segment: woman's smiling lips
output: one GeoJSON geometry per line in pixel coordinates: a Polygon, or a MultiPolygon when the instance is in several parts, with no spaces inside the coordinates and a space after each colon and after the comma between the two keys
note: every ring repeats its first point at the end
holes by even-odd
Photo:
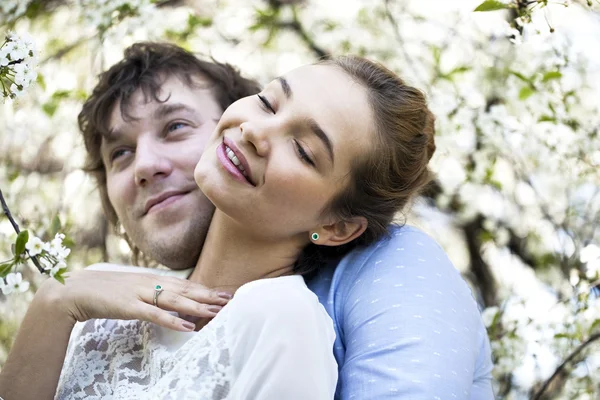
{"type": "Polygon", "coordinates": [[[225,169],[234,179],[252,186],[256,186],[252,181],[250,168],[245,158],[234,143],[226,138],[224,140],[217,148],[217,157],[225,169]],[[243,167],[244,173],[236,166],[227,154],[228,150],[227,149],[235,154],[235,155],[242,169],[243,167]]]}

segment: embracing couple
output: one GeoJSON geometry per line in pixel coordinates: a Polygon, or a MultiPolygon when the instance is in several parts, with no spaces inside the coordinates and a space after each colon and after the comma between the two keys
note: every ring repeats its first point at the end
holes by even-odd
{"type": "Polygon", "coordinates": [[[0,395],[6,399],[385,399],[492,399],[490,345],[471,292],[434,240],[413,227],[392,225],[393,220],[430,180],[428,163],[435,149],[433,120],[423,94],[377,63],[356,57],[344,57],[304,66],[277,78],[262,89],[227,65],[203,61],[173,44],[137,43],[126,50],[124,59],[103,73],[78,118],[88,154],[87,169],[96,177],[108,221],[121,225],[133,249],[170,269],[153,269],[102,264],[71,273],[64,286],[48,278],[35,295],[0,377],[0,395]]]}

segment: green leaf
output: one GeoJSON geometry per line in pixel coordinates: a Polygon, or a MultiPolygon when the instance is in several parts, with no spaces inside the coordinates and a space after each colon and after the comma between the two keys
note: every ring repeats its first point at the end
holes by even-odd
{"type": "Polygon", "coordinates": [[[25,251],[25,246],[29,239],[29,234],[27,230],[22,230],[18,235],[15,244],[15,257],[17,257],[25,251]]]}
{"type": "Polygon", "coordinates": [[[58,103],[56,100],[52,100],[42,105],[42,108],[45,113],[50,117],[52,117],[55,113],[58,107],[58,103]]]}
{"type": "Polygon", "coordinates": [[[551,122],[556,124],[556,118],[548,115],[542,115],[538,120],[538,122],[551,122]]]}
{"type": "Polygon", "coordinates": [[[477,12],[481,12],[494,11],[504,9],[508,9],[509,5],[500,1],[494,0],[486,0],[477,7],[474,11],[477,12]]]}
{"type": "Polygon", "coordinates": [[[520,72],[514,71],[509,71],[509,73],[518,78],[524,82],[529,83],[531,83],[531,79],[526,77],[522,74],[520,72]]]}
{"type": "Polygon", "coordinates": [[[472,69],[471,68],[467,66],[460,66],[455,68],[448,73],[449,76],[453,75],[463,73],[468,71],[472,69]]]}
{"type": "Polygon", "coordinates": [[[42,89],[44,92],[46,89],[46,84],[44,76],[42,74],[38,74],[37,81],[37,83],[42,89]]]}
{"type": "Polygon", "coordinates": [[[51,222],[50,231],[50,236],[53,237],[60,231],[62,225],[59,217],[58,215],[59,214],[55,215],[51,222]]]}
{"type": "Polygon", "coordinates": [[[558,79],[559,79],[562,77],[562,73],[558,71],[549,71],[551,72],[547,72],[543,75],[542,82],[547,82],[551,80],[558,79]]]}
{"type": "Polygon", "coordinates": [[[561,338],[572,339],[572,335],[564,333],[558,333],[554,335],[554,338],[557,339],[561,338]]]}
{"type": "Polygon", "coordinates": [[[529,86],[526,86],[522,88],[519,93],[519,99],[521,100],[525,100],[531,96],[535,91],[536,90],[529,86]]]}
{"type": "Polygon", "coordinates": [[[65,280],[63,280],[69,276],[65,274],[67,270],[66,268],[62,268],[54,275],[54,279],[55,279],[59,282],[64,285],[65,284],[65,280]]]}
{"type": "Polygon", "coordinates": [[[14,264],[12,262],[8,262],[6,263],[0,264],[0,278],[3,278],[7,276],[10,272],[14,264]]]}
{"type": "Polygon", "coordinates": [[[432,46],[432,53],[435,65],[439,65],[440,64],[441,54],[441,50],[440,48],[436,46],[432,46]]]}
{"type": "Polygon", "coordinates": [[[589,330],[589,333],[592,334],[594,333],[596,327],[600,326],[600,319],[596,319],[592,324],[589,330]]]}

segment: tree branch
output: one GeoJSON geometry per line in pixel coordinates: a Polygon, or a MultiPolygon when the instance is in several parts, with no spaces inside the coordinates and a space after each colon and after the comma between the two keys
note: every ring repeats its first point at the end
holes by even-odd
{"type": "Polygon", "coordinates": [[[309,36],[304,28],[298,19],[294,12],[294,18],[292,21],[280,22],[277,23],[277,27],[290,30],[297,34],[301,39],[315,54],[319,59],[327,59],[331,58],[331,54],[321,47],[316,44],[313,39],[309,36]]]}
{"type": "Polygon", "coordinates": [[[481,241],[480,237],[484,217],[480,215],[472,221],[462,226],[470,258],[470,269],[476,279],[476,283],[480,291],[485,307],[493,306],[497,304],[497,285],[490,267],[481,255],[481,241]]]}
{"type": "MultiPolygon", "coordinates": [[[[0,200],[5,215],[6,215],[14,229],[17,234],[19,234],[20,230],[18,225],[14,219],[3,196],[1,189],[0,190],[0,200]]],[[[39,263],[36,257],[29,255],[30,258],[34,264],[42,274],[45,272],[43,267],[39,263]]],[[[28,250],[24,250],[28,253],[29,254],[28,250]]]]}
{"type": "Polygon", "coordinates": [[[547,379],[542,386],[534,396],[532,396],[531,400],[540,400],[545,391],[549,386],[552,382],[572,360],[588,346],[592,343],[600,338],[600,333],[596,333],[588,338],[588,339],[577,347],[557,368],[550,378],[547,379]]]}

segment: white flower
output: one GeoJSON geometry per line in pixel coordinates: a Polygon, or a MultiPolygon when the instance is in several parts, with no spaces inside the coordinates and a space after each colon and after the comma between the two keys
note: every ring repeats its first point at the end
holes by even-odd
{"type": "Polygon", "coordinates": [[[1,48],[0,49],[0,67],[8,65],[10,61],[8,58],[8,50],[7,50],[3,47],[1,48]]]}
{"type": "Polygon", "coordinates": [[[1,289],[3,294],[6,295],[10,294],[13,292],[18,292],[22,293],[28,290],[30,285],[29,282],[23,280],[21,273],[9,273],[1,283],[1,289]]]}
{"type": "Polygon", "coordinates": [[[25,247],[29,253],[30,256],[36,256],[42,253],[42,251],[46,250],[47,252],[48,248],[47,244],[37,237],[36,236],[32,236],[28,241],[25,247]]]}
{"type": "Polygon", "coordinates": [[[62,242],[65,237],[65,235],[61,233],[57,233],[50,243],[49,253],[60,261],[64,260],[69,255],[71,250],[63,246],[62,242]]]}
{"type": "Polygon", "coordinates": [[[13,82],[8,89],[4,88],[3,95],[6,97],[14,98],[19,96],[37,77],[35,69],[37,54],[33,41],[29,36],[20,36],[10,32],[6,37],[5,41],[0,49],[0,67],[8,67],[3,69],[1,77],[7,86],[5,79],[13,82]]]}
{"type": "Polygon", "coordinates": [[[54,266],[49,269],[49,274],[52,278],[53,277],[62,269],[67,268],[66,263],[65,263],[61,261],[61,262],[56,263],[54,266]]]}
{"type": "Polygon", "coordinates": [[[24,60],[27,55],[27,50],[24,44],[20,41],[15,41],[8,44],[12,44],[12,49],[10,50],[10,54],[11,60],[15,61],[20,60],[24,60]]]}
{"type": "Polygon", "coordinates": [[[583,263],[587,263],[593,260],[600,258],[600,247],[594,244],[590,244],[581,250],[580,255],[580,261],[583,263]]]}
{"type": "Polygon", "coordinates": [[[495,306],[493,306],[485,309],[482,314],[482,318],[485,326],[488,328],[490,327],[494,319],[498,313],[499,312],[499,308],[495,306]]]}

